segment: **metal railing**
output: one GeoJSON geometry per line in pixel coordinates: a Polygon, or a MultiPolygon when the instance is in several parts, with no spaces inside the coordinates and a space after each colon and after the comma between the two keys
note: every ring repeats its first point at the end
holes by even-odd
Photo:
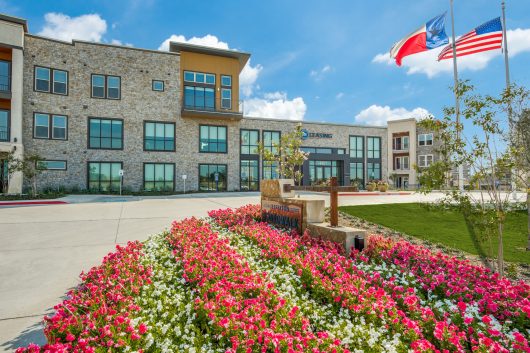
{"type": "Polygon", "coordinates": [[[11,84],[10,86],[11,80],[11,76],[7,75],[0,75],[0,91],[5,92],[10,92],[11,90],[11,84]]]}
{"type": "Polygon", "coordinates": [[[183,108],[187,110],[205,111],[210,112],[214,112],[233,113],[237,113],[242,114],[244,106],[243,107],[243,102],[239,102],[239,106],[237,110],[218,108],[220,107],[210,107],[202,105],[201,106],[186,104],[183,105],[183,108]]]}
{"type": "Polygon", "coordinates": [[[0,126],[0,141],[3,142],[8,142],[10,139],[9,132],[9,128],[7,127],[0,126]]]}

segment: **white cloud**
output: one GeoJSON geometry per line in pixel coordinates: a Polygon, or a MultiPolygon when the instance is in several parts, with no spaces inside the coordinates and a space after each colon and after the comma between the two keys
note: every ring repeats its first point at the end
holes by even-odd
{"type": "Polygon", "coordinates": [[[112,39],[110,43],[110,44],[115,45],[131,47],[134,47],[134,45],[130,43],[124,43],[120,40],[116,39],[112,39]]]}
{"type": "Polygon", "coordinates": [[[270,93],[265,93],[262,98],[252,98],[244,101],[244,110],[245,116],[265,118],[272,118],[294,120],[303,120],[307,108],[303,98],[297,97],[291,100],[288,99],[286,93],[282,92],[274,92],[270,93]]]}
{"type": "MultiPolygon", "coordinates": [[[[161,50],[169,50],[170,42],[177,42],[186,43],[222,49],[230,50],[228,43],[221,41],[214,35],[208,34],[202,37],[193,37],[189,39],[182,35],[171,34],[171,36],[162,42],[158,49],[161,50]]],[[[243,69],[240,74],[240,90],[243,96],[247,97],[251,96],[256,86],[255,85],[259,75],[263,68],[263,66],[259,64],[252,67],[249,60],[243,69]]]]}
{"type": "Polygon", "coordinates": [[[246,98],[252,95],[257,79],[259,75],[263,68],[263,66],[259,64],[253,67],[250,63],[250,58],[249,60],[241,72],[239,77],[240,91],[246,98]]]}
{"type": "Polygon", "coordinates": [[[431,115],[425,108],[418,107],[410,111],[402,107],[393,109],[388,106],[371,105],[355,116],[355,122],[361,124],[380,126],[386,125],[387,121],[411,118],[421,119],[431,115]]]}
{"type": "MultiPolygon", "coordinates": [[[[431,78],[443,73],[453,73],[452,59],[437,62],[438,53],[443,49],[443,47],[442,47],[406,57],[403,60],[403,67],[407,68],[407,75],[418,73],[424,74],[431,78]]],[[[484,52],[458,58],[458,70],[463,71],[467,70],[472,71],[476,71],[484,69],[493,58],[502,55],[501,49],[492,51],[484,52]]],[[[530,29],[516,29],[507,31],[509,57],[512,57],[524,52],[530,52],[530,29]]],[[[388,53],[383,54],[377,54],[372,60],[372,62],[385,64],[395,66],[395,61],[391,59],[388,53]]]]}
{"type": "Polygon", "coordinates": [[[43,29],[37,34],[44,36],[67,41],[74,39],[98,42],[100,42],[107,29],[107,24],[105,20],[101,18],[99,14],[89,14],[72,17],[59,13],[47,13],[45,16],[45,23],[43,29]]]}
{"type": "Polygon", "coordinates": [[[309,74],[315,81],[319,81],[323,79],[326,75],[327,74],[332,71],[332,67],[329,65],[325,65],[322,69],[316,70],[311,70],[309,74]]]}
{"type": "Polygon", "coordinates": [[[344,97],[344,93],[343,92],[339,92],[335,97],[338,101],[339,100],[343,98],[344,97]]]}
{"type": "Polygon", "coordinates": [[[169,48],[170,42],[176,42],[187,43],[197,45],[212,47],[222,49],[229,49],[228,44],[219,40],[215,35],[208,34],[203,37],[193,37],[189,39],[186,39],[185,36],[172,34],[171,36],[162,42],[158,49],[167,51],[169,48]]]}

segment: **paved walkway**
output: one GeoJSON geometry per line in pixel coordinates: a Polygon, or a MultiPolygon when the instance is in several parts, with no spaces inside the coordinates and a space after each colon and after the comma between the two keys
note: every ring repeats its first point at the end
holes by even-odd
{"type": "MultiPolygon", "coordinates": [[[[218,194],[201,194],[160,197],[130,197],[87,195],[63,198],[70,204],[31,206],[0,207],[0,350],[9,352],[22,345],[45,342],[40,322],[43,316],[52,312],[53,305],[62,301],[67,290],[77,285],[79,273],[100,263],[102,258],[118,244],[124,244],[130,240],[144,240],[151,234],[157,233],[170,226],[171,222],[193,216],[206,216],[208,210],[238,206],[259,202],[259,193],[222,193],[218,194]]],[[[339,196],[339,205],[370,204],[433,201],[441,195],[429,195],[409,194],[411,195],[339,196]]],[[[308,194],[307,197],[323,197],[317,194],[308,194]]]]}

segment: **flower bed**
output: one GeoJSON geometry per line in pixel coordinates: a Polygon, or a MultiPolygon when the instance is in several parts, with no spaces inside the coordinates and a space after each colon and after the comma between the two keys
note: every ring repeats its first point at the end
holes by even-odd
{"type": "Polygon", "coordinates": [[[171,231],[154,236],[144,243],[132,242],[105,257],[102,264],[81,275],[82,284],[68,293],[68,299],[55,307],[55,315],[45,318],[45,333],[49,343],[41,347],[35,345],[19,348],[18,352],[262,352],[467,352],[529,352],[528,339],[530,332],[530,285],[501,279],[487,270],[406,242],[394,242],[379,236],[372,236],[364,252],[345,255],[337,245],[277,229],[260,221],[260,206],[247,206],[234,210],[211,211],[210,218],[190,219],[173,223],[171,231]]]}

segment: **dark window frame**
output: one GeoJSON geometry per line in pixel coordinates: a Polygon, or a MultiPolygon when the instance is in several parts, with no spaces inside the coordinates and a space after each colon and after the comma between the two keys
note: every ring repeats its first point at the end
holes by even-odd
{"type": "Polygon", "coordinates": [[[152,90],[156,92],[164,92],[165,90],[165,81],[163,80],[154,80],[153,78],[152,83],[152,90]],[[161,90],[155,89],[155,82],[159,82],[162,83],[162,88],[161,90]]]}
{"type": "Polygon", "coordinates": [[[34,162],[36,163],[36,168],[46,171],[67,171],[68,169],[68,165],[67,160],[58,160],[50,159],[46,159],[38,162],[34,162]],[[45,168],[38,168],[38,163],[40,163],[41,162],[64,162],[65,164],[65,168],[63,169],[51,168],[53,169],[45,168]]]}
{"type": "Polygon", "coordinates": [[[257,181],[252,182],[248,181],[247,185],[250,185],[250,183],[256,183],[257,187],[256,190],[250,190],[250,187],[248,190],[244,190],[249,192],[256,191],[260,191],[260,180],[261,182],[260,173],[260,162],[259,158],[242,158],[240,159],[239,168],[239,176],[240,188],[239,186],[240,191],[243,191],[242,189],[243,183],[241,174],[242,170],[242,162],[245,161],[251,162],[254,161],[256,162],[257,170],[257,181]]]}
{"type": "Polygon", "coordinates": [[[217,76],[215,73],[211,72],[207,72],[188,70],[183,70],[183,74],[182,78],[183,86],[188,85],[204,86],[211,87],[215,87],[217,83],[217,76]],[[186,72],[192,73],[196,75],[197,73],[200,74],[204,74],[205,76],[205,81],[204,83],[193,81],[187,81],[185,80],[185,76],[186,72]],[[206,75],[213,75],[214,77],[214,83],[206,83],[206,75]]]}
{"type": "Polygon", "coordinates": [[[90,97],[96,99],[104,99],[113,100],[117,101],[122,99],[122,77],[118,75],[114,75],[102,74],[93,73],[91,74],[90,83],[90,97]],[[119,97],[117,98],[112,98],[108,97],[108,78],[110,77],[114,77],[119,78],[119,97]],[[104,78],[104,97],[100,97],[96,96],[93,95],[93,76],[103,76],[104,78]]]}
{"type": "Polygon", "coordinates": [[[60,141],[67,141],[69,133],[69,115],[59,114],[47,113],[35,111],[33,113],[33,139],[49,140],[60,141]],[[66,118],[65,138],[53,138],[53,116],[60,116],[66,118]],[[48,119],[48,137],[36,137],[36,114],[47,115],[48,119]]]}
{"type": "Polygon", "coordinates": [[[359,135],[349,135],[349,141],[348,155],[350,159],[355,160],[364,160],[365,155],[367,155],[366,153],[365,146],[367,139],[365,139],[365,136],[359,135]],[[352,157],[351,153],[352,149],[351,141],[352,143],[352,138],[356,138],[356,146],[355,150],[357,155],[358,150],[357,139],[360,138],[361,140],[362,156],[360,157],[356,156],[352,157]]]}
{"type": "MultiPolygon", "coordinates": [[[[262,130],[261,138],[262,136],[263,145],[264,149],[268,149],[272,152],[273,147],[272,143],[273,141],[272,137],[272,133],[278,133],[278,141],[280,145],[281,143],[281,138],[282,134],[281,130],[262,130]],[[265,133],[271,133],[271,145],[266,147],[265,142],[265,133]]],[[[269,166],[265,166],[266,161],[262,161],[262,168],[261,172],[262,172],[261,176],[262,180],[268,179],[269,178],[265,178],[265,172],[269,170],[270,168],[271,175],[271,179],[274,173],[279,177],[278,172],[274,170],[275,169],[274,164],[278,162],[269,162],[272,164],[269,166]]]]}
{"type": "Polygon", "coordinates": [[[220,91],[220,103],[221,107],[220,108],[224,110],[232,110],[232,101],[233,99],[232,90],[231,86],[230,88],[226,87],[222,87],[220,91]],[[230,91],[230,98],[229,103],[230,101],[230,106],[228,107],[224,107],[222,102],[228,98],[223,98],[223,92],[226,91],[230,91]]]}
{"type": "Polygon", "coordinates": [[[5,60],[1,59],[0,62],[4,62],[8,63],[9,69],[8,75],[8,79],[7,90],[4,90],[0,89],[0,92],[11,92],[12,84],[11,82],[12,78],[12,61],[5,60]]]}
{"type": "MultiPolygon", "coordinates": [[[[366,156],[367,160],[381,160],[382,158],[382,138],[379,136],[367,136],[366,139],[366,156]],[[375,139],[379,142],[378,145],[379,157],[373,157],[375,156],[370,157],[369,154],[370,151],[368,143],[369,139],[375,139]]],[[[372,151],[372,155],[376,151],[375,147],[372,151]]]]}
{"type": "Polygon", "coordinates": [[[176,150],[176,124],[172,122],[164,121],[144,120],[143,125],[143,151],[146,152],[175,152],[176,150]],[[148,123],[161,124],[169,124],[173,125],[173,149],[147,149],[146,146],[146,126],[148,123]]]}
{"type": "Polygon", "coordinates": [[[243,153],[242,150],[243,145],[242,142],[243,142],[242,137],[243,131],[253,132],[257,132],[257,138],[258,136],[257,143],[257,148],[259,148],[261,134],[259,129],[252,129],[240,128],[240,144],[239,142],[240,150],[240,156],[259,156],[259,150],[255,153],[250,153],[251,149],[251,146],[255,146],[249,144],[244,146],[249,146],[249,153],[243,153]]]}
{"type": "Polygon", "coordinates": [[[10,133],[11,133],[10,129],[11,125],[11,111],[8,109],[0,109],[0,111],[5,112],[7,113],[6,132],[6,140],[0,139],[0,142],[7,142],[11,141],[11,137],[10,133]]]}
{"type": "Polygon", "coordinates": [[[228,152],[228,140],[229,142],[228,135],[228,126],[226,125],[221,125],[203,124],[199,124],[199,137],[198,141],[199,153],[218,153],[227,154],[228,152]],[[219,127],[225,128],[226,144],[226,151],[202,151],[201,148],[201,128],[204,126],[208,126],[208,140],[210,140],[209,135],[209,129],[210,127],[214,127],[221,128],[219,127]]]}
{"type": "Polygon", "coordinates": [[[232,75],[222,74],[221,73],[220,82],[220,87],[228,88],[232,88],[233,86],[233,79],[232,75]],[[230,79],[230,85],[224,85],[222,79],[223,81],[223,77],[229,77],[230,79]]]}
{"type": "Polygon", "coordinates": [[[33,76],[34,76],[33,85],[33,91],[36,92],[54,94],[64,96],[69,96],[69,88],[70,76],[68,70],[59,69],[38,65],[34,65],[33,76]],[[50,71],[49,82],[49,89],[45,91],[46,90],[37,90],[37,77],[36,75],[37,69],[38,68],[48,69],[50,71]],[[54,71],[61,71],[66,73],[66,93],[58,93],[54,91],[54,71]]]}
{"type": "MultiPolygon", "coordinates": [[[[200,177],[201,179],[200,170],[201,166],[205,165],[208,166],[214,165],[217,166],[223,166],[225,167],[226,175],[226,190],[220,190],[215,192],[224,192],[228,191],[228,187],[229,173],[228,164],[218,163],[200,163],[199,162],[197,171],[198,173],[198,186],[197,190],[200,191],[201,191],[200,186],[200,177]]],[[[208,192],[209,192],[209,190],[205,191],[208,192]]]]}
{"type": "MultiPolygon", "coordinates": [[[[173,181],[172,179],[173,187],[171,188],[171,192],[174,192],[176,188],[176,164],[174,163],[158,162],[144,162],[142,166],[143,170],[143,190],[149,192],[153,191],[154,192],[169,192],[166,190],[149,190],[151,191],[146,190],[145,185],[146,181],[145,176],[146,178],[146,165],[160,165],[158,164],[165,165],[170,165],[172,166],[173,174],[173,181]]],[[[169,181],[164,180],[164,184],[169,181]]],[[[152,182],[155,184],[156,180],[152,182]]]]}
{"type": "MultiPolygon", "coordinates": [[[[109,164],[111,165],[111,170],[112,172],[112,164],[120,164],[120,170],[123,170],[123,162],[121,161],[98,161],[88,160],[86,166],[87,166],[86,173],[86,184],[87,190],[90,190],[90,168],[89,168],[91,163],[98,163],[101,165],[102,163],[109,164]]],[[[98,182],[99,186],[97,191],[101,192],[101,172],[99,175],[98,182]]],[[[123,183],[123,176],[120,176],[120,183],[123,183]]],[[[112,193],[113,190],[109,189],[108,193],[112,193]]],[[[112,184],[112,179],[110,179],[110,184],[112,184]]],[[[112,174],[111,173],[111,177],[112,178],[112,174]]]]}
{"type": "MultiPolygon", "coordinates": [[[[89,116],[87,119],[87,149],[96,150],[124,150],[124,136],[125,124],[124,119],[116,118],[109,118],[103,117],[89,116]],[[116,121],[120,121],[122,122],[121,137],[121,148],[113,148],[91,147],[90,145],[90,141],[91,137],[90,135],[91,131],[90,122],[93,119],[105,120],[116,121]]],[[[111,147],[112,145],[112,122],[111,124],[111,147]]],[[[101,144],[101,136],[99,136],[100,142],[100,146],[101,144]]],[[[100,127],[100,133],[101,131],[101,125],[100,127]]]]}
{"type": "Polygon", "coordinates": [[[367,172],[367,167],[364,162],[365,161],[355,160],[351,160],[349,161],[350,185],[353,180],[357,179],[357,177],[352,177],[352,172],[351,174],[352,169],[351,165],[354,163],[359,164],[361,165],[362,175],[361,179],[360,177],[361,184],[360,186],[364,187],[366,179],[365,176],[367,172]]]}

